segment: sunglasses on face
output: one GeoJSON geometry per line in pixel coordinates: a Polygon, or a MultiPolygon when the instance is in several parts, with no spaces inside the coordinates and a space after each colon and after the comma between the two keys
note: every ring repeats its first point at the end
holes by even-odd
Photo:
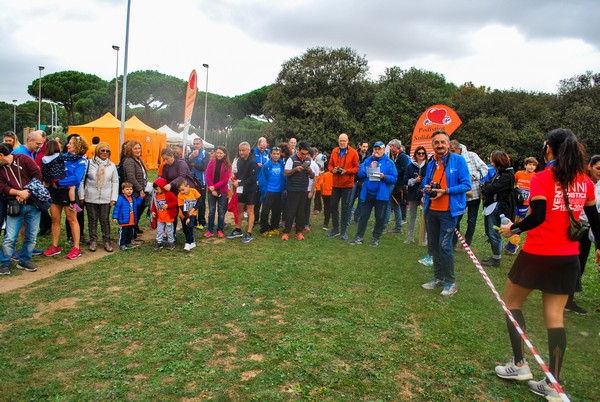
{"type": "Polygon", "coordinates": [[[97,152],[101,153],[110,153],[111,151],[106,149],[102,149],[97,152]]]}
{"type": "Polygon", "coordinates": [[[272,147],[271,150],[274,151],[279,151],[282,149],[279,147],[272,147]]]}
{"type": "Polygon", "coordinates": [[[417,152],[417,155],[424,155],[427,153],[423,152],[417,152]]]}

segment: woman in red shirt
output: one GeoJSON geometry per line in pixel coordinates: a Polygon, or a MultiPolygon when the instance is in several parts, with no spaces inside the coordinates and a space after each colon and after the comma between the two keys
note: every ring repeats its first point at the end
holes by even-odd
{"type": "MultiPolygon", "coordinates": [[[[584,209],[596,239],[600,239],[600,219],[595,204],[594,185],[586,173],[586,155],[583,147],[573,133],[566,129],[556,129],[547,134],[543,149],[546,168],[531,179],[530,190],[530,214],[520,222],[503,225],[499,231],[506,237],[526,231],[528,232],[523,248],[517,257],[508,275],[505,291],[506,305],[521,328],[525,330],[525,322],[521,309],[530,292],[535,289],[541,290],[545,322],[548,334],[549,356],[549,369],[558,382],[560,370],[566,347],[566,336],[564,327],[563,314],[568,297],[575,289],[580,269],[578,255],[578,241],[571,241],[567,235],[570,222],[563,189],[566,189],[570,208],[577,220],[584,209]]],[[[496,374],[501,378],[515,380],[527,380],[533,377],[525,359],[523,340],[508,317],[507,325],[514,356],[505,366],[496,366],[496,374]]],[[[548,379],[539,382],[529,381],[529,390],[549,400],[562,400],[548,379]]],[[[600,250],[596,250],[596,260],[600,262],[600,250]]]]}

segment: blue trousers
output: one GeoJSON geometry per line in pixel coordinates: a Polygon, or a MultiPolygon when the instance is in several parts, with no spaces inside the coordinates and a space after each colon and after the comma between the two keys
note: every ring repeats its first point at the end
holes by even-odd
{"type": "Polygon", "coordinates": [[[449,211],[441,211],[427,210],[426,223],[428,239],[428,251],[434,262],[434,278],[442,280],[447,284],[455,283],[453,248],[452,243],[456,222],[456,218],[452,217],[449,211]]]}

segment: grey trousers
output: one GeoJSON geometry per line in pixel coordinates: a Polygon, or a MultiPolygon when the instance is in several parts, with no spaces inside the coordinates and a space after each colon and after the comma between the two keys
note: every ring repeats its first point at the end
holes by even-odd
{"type": "Polygon", "coordinates": [[[88,215],[88,220],[89,238],[90,242],[98,242],[97,228],[99,219],[102,233],[102,243],[110,242],[110,204],[95,204],[86,202],[86,207],[88,215]]]}

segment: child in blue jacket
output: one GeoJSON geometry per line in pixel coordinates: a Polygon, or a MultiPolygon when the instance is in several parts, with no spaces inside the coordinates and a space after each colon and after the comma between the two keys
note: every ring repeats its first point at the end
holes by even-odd
{"type": "Polygon", "coordinates": [[[133,194],[133,184],[128,182],[123,182],[121,186],[122,193],[118,198],[113,210],[112,218],[114,223],[120,224],[119,242],[120,249],[124,251],[135,247],[132,243],[134,236],[134,226],[137,219],[137,213],[138,207],[144,200],[136,194],[133,194]]]}

